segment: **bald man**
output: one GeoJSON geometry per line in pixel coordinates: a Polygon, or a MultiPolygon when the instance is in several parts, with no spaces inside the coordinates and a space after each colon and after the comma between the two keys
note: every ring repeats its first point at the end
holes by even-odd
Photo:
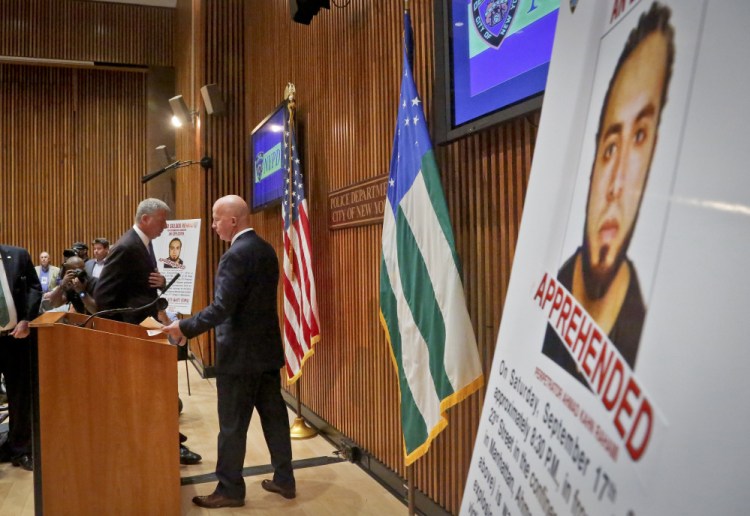
{"type": "Polygon", "coordinates": [[[97,280],[88,277],[85,271],[85,263],[83,259],[77,256],[67,258],[63,265],[60,284],[50,293],[49,300],[50,305],[54,311],[68,311],[73,310],[78,313],[94,313],[98,310],[92,294],[97,280]]]}
{"type": "Polygon", "coordinates": [[[210,305],[191,318],[175,322],[164,329],[174,338],[194,337],[215,327],[216,341],[216,380],[220,429],[216,473],[219,483],[211,495],[194,497],[193,502],[203,508],[243,507],[246,490],[242,472],[246,448],[247,433],[254,408],[259,413],[274,472],[273,480],[262,480],[261,487],[289,499],[296,497],[296,486],[292,468],[292,457],[288,414],[280,392],[280,370],[284,362],[277,308],[277,289],[279,278],[278,258],[272,246],[257,235],[249,225],[249,209],[244,199],[232,194],[214,202],[212,227],[221,240],[232,243],[220,260],[215,281],[215,299],[210,305]]]}

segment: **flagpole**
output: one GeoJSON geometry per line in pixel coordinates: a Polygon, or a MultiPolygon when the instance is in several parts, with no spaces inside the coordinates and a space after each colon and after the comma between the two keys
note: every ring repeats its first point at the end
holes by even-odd
{"type": "MultiPolygon", "coordinates": [[[[415,492],[413,475],[414,477],[414,463],[406,466],[407,485],[406,483],[407,492],[408,512],[409,516],[413,516],[416,514],[415,509],[415,492]]],[[[409,0],[404,0],[404,15],[409,14],[409,0]]],[[[404,28],[404,38],[406,38],[406,28],[404,28]]]]}
{"type": "Polygon", "coordinates": [[[414,464],[412,464],[406,467],[407,475],[407,489],[408,511],[409,516],[412,516],[416,514],[415,509],[414,482],[413,481],[414,470],[413,472],[414,464]]]}
{"type": "Polygon", "coordinates": [[[290,428],[290,435],[291,439],[298,440],[308,439],[317,435],[318,433],[316,429],[307,425],[307,424],[302,416],[301,407],[301,389],[300,385],[301,381],[301,377],[297,379],[295,388],[296,392],[297,408],[297,416],[294,422],[290,428]]]}
{"type": "MultiPolygon", "coordinates": [[[[288,204],[287,213],[290,225],[291,226],[293,222],[293,165],[292,161],[293,157],[293,153],[291,143],[291,132],[294,128],[296,109],[296,89],[292,82],[287,84],[285,95],[288,102],[289,120],[288,143],[287,147],[288,153],[287,171],[288,175],[288,204]]],[[[293,246],[290,246],[289,253],[289,263],[294,264],[294,251],[293,246]]],[[[291,270],[291,281],[295,281],[294,274],[294,268],[292,265],[291,270]]]]}

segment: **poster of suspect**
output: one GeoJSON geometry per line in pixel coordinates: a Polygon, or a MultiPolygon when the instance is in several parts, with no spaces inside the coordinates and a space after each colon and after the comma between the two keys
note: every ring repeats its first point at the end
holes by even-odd
{"type": "Polygon", "coordinates": [[[750,359],[750,352],[744,344],[747,281],[744,273],[750,254],[750,176],[746,172],[750,151],[742,124],[750,115],[750,102],[742,87],[749,78],[743,55],[750,43],[744,24],[750,17],[750,4],[742,2],[612,0],[597,2],[562,2],[533,164],[509,289],[462,507],[461,514],[744,514],[750,497],[742,487],[750,476],[742,451],[750,426],[750,412],[732,399],[749,391],[750,379],[741,369],[750,359]]]}
{"type": "Polygon", "coordinates": [[[178,274],[181,275],[163,296],[169,301],[168,311],[187,315],[191,314],[195,280],[195,275],[200,237],[200,219],[192,219],[188,220],[177,220],[167,221],[167,227],[158,238],[153,240],[154,251],[156,255],[159,272],[164,275],[168,283],[178,274]]]}

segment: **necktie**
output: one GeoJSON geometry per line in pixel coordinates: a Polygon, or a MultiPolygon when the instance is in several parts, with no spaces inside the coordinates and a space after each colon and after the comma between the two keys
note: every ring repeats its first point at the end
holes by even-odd
{"type": "Polygon", "coordinates": [[[0,328],[5,327],[10,321],[10,319],[7,304],[2,286],[0,286],[0,328]]]}
{"type": "Polygon", "coordinates": [[[149,241],[148,248],[150,256],[151,266],[155,269],[157,268],[157,264],[155,255],[152,243],[153,242],[149,241]]]}

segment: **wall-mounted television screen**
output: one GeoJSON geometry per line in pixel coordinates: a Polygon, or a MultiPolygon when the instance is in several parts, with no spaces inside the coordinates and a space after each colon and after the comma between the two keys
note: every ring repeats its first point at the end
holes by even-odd
{"type": "Polygon", "coordinates": [[[250,185],[248,190],[251,194],[251,207],[253,211],[257,211],[280,204],[284,191],[285,179],[288,168],[288,151],[285,140],[289,119],[287,102],[283,101],[251,132],[251,150],[252,172],[249,176],[250,185]]]}
{"type": "Polygon", "coordinates": [[[435,0],[435,41],[436,63],[435,102],[435,141],[444,143],[540,107],[548,72],[560,0],[435,0]]]}

